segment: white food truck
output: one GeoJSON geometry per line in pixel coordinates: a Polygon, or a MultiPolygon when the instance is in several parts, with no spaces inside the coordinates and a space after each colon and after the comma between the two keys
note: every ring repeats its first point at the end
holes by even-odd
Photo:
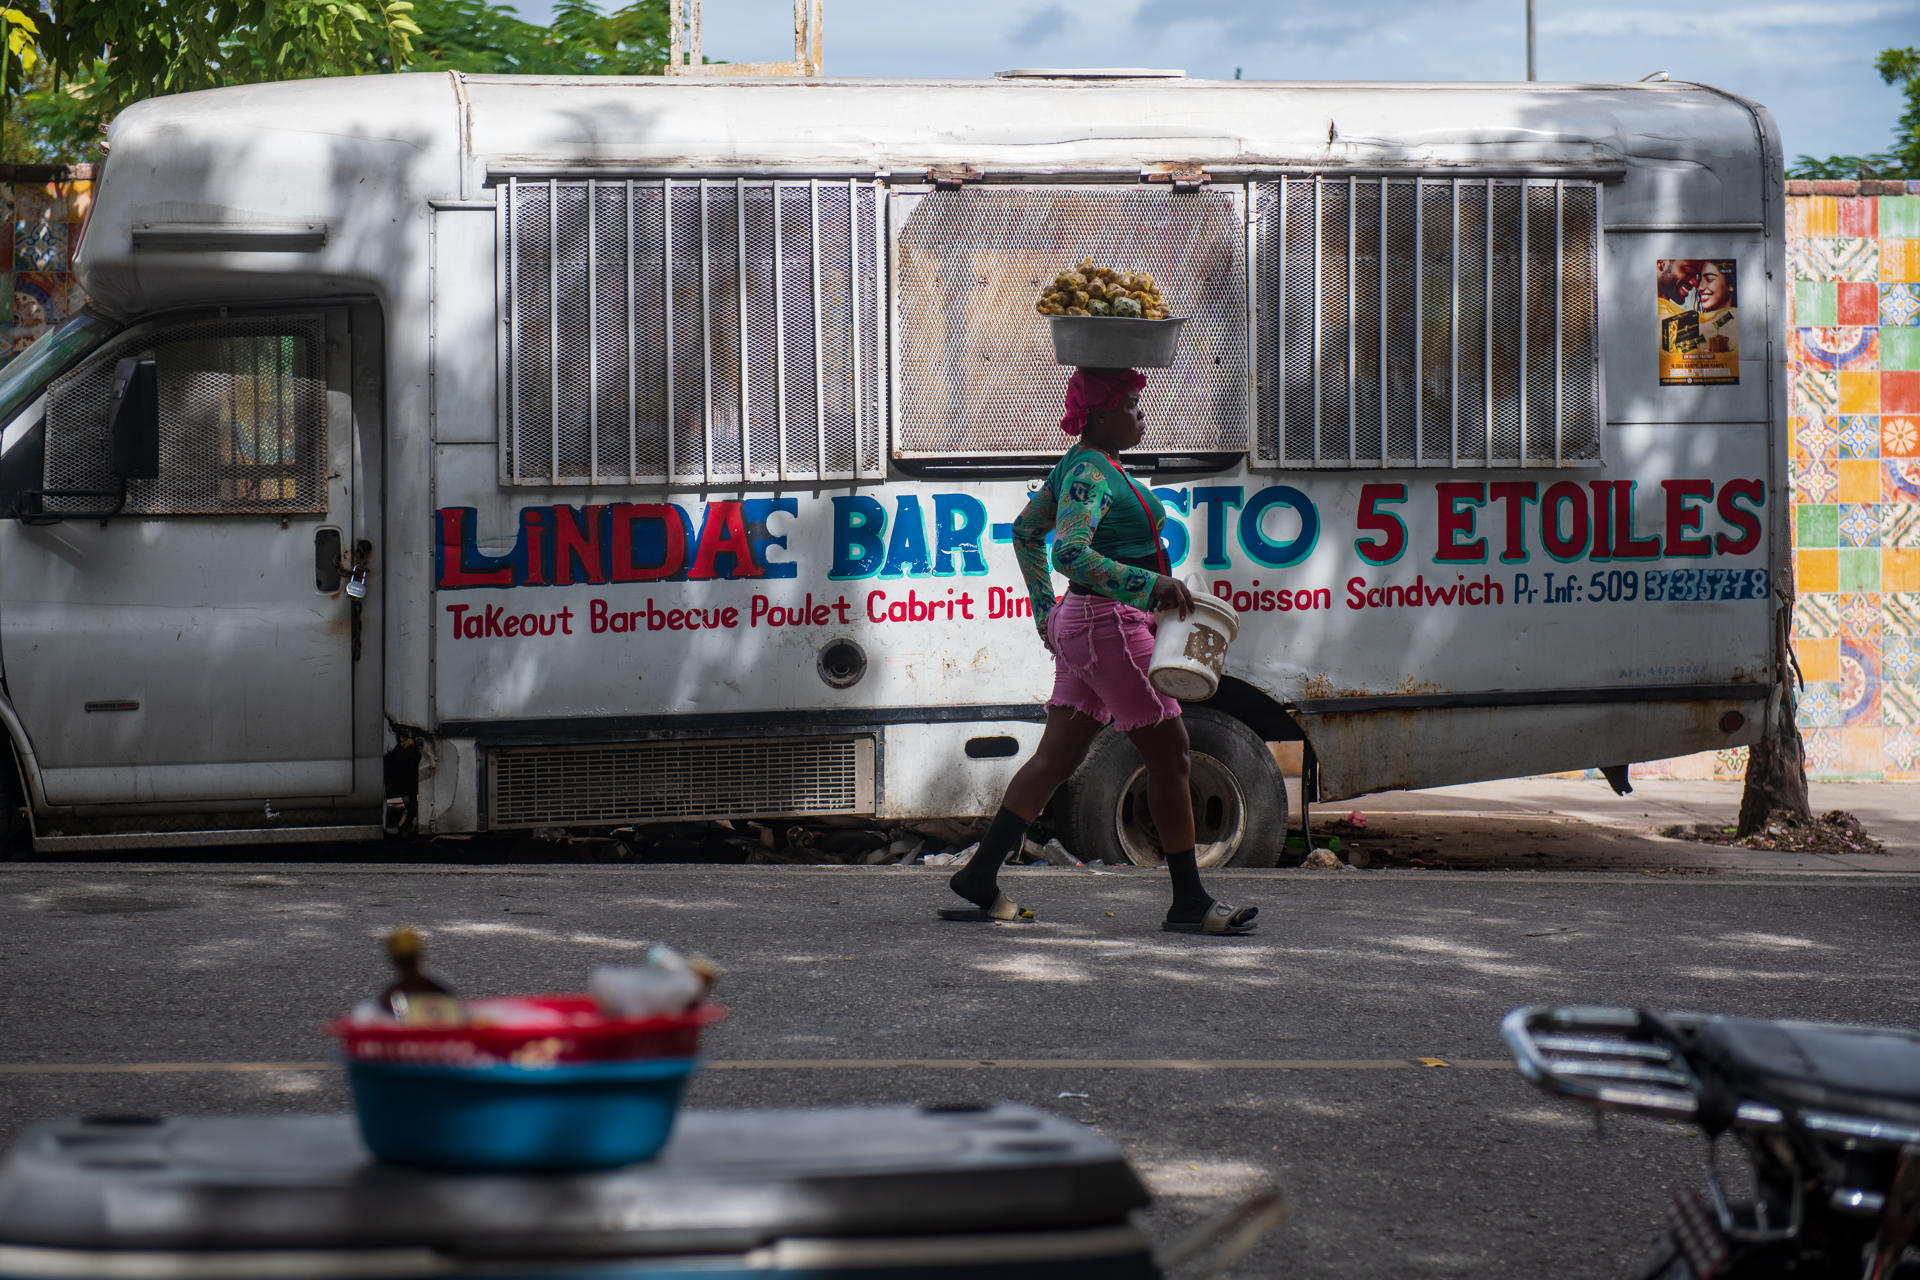
{"type": "MultiPolygon", "coordinates": [[[[390,797],[415,794],[421,833],[580,830],[716,817],[917,819],[987,813],[1038,731],[1051,677],[1014,560],[1009,526],[1065,442],[1057,428],[1065,377],[1034,304],[1052,274],[1079,260],[1150,271],[1184,327],[1175,366],[1150,372],[1135,470],[1168,504],[1171,561],[1241,612],[1220,694],[1188,710],[1205,859],[1270,865],[1280,853],[1286,806],[1269,742],[1303,739],[1312,799],[1659,758],[1753,742],[1769,717],[1787,539],[1781,148],[1766,111],[1704,85],[1273,84],[1195,81],[1170,72],[1030,72],[972,81],[400,76],[273,84],[157,99],[120,116],[75,267],[92,303],[0,372],[0,743],[37,851],[382,837],[390,797]]],[[[1108,734],[1056,807],[1082,857],[1152,857],[1137,756],[1108,734]]]]}

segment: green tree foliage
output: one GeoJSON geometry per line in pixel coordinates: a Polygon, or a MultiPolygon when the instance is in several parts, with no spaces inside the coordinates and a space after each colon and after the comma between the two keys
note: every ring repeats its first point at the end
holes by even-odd
{"type": "Polygon", "coordinates": [[[94,159],[106,124],[118,110],[145,97],[233,84],[402,70],[513,74],[657,74],[666,64],[668,0],[641,0],[605,13],[589,0],[558,0],[549,26],[526,22],[505,5],[481,0],[38,0],[15,8],[0,8],[0,26],[19,35],[0,54],[0,159],[66,163],[94,159]]]}
{"type": "Polygon", "coordinates": [[[1832,179],[1905,178],[1920,177],[1920,48],[1910,47],[1884,50],[1875,59],[1875,67],[1886,83],[1901,88],[1904,98],[1904,112],[1896,122],[1893,143],[1889,151],[1860,156],[1829,156],[1822,159],[1800,154],[1786,176],[1798,179],[1832,179]]]}
{"type": "Polygon", "coordinates": [[[659,74],[666,62],[669,18],[666,0],[640,0],[606,14],[587,0],[558,0],[549,27],[525,22],[503,5],[477,0],[415,0],[414,17],[423,31],[415,40],[416,57],[409,70],[455,70],[487,74],[659,74]]]}

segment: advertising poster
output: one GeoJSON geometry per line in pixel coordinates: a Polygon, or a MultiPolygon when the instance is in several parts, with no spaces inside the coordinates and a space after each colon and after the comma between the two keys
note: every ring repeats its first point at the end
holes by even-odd
{"type": "Polygon", "coordinates": [[[1731,260],[1689,259],[1657,260],[1657,302],[1659,321],[1659,381],[1662,386],[1712,384],[1737,385],[1739,362],[1735,263],[1731,260]]]}

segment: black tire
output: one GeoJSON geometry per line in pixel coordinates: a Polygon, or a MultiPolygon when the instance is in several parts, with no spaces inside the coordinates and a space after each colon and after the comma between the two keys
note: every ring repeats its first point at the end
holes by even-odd
{"type": "MultiPolygon", "coordinates": [[[[1197,705],[1183,713],[1191,743],[1197,843],[1200,866],[1273,867],[1284,851],[1287,808],[1284,780],[1267,744],[1242,723],[1212,708],[1197,705]]],[[[1124,734],[1109,729],[1099,736],[1080,767],[1054,801],[1055,828],[1062,843],[1083,861],[1100,860],[1109,864],[1159,865],[1158,843],[1146,801],[1144,765],[1137,749],[1124,734]]]]}

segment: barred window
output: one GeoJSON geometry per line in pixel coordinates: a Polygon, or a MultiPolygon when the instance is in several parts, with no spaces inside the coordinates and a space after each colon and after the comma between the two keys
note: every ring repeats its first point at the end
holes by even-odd
{"type": "Polygon", "coordinates": [[[503,334],[501,478],[508,485],[679,483],[851,479],[881,476],[886,381],[879,189],[873,181],[775,180],[512,180],[499,189],[503,334]]]}
{"type": "MultiPolygon", "coordinates": [[[[156,364],[160,434],[159,477],[127,481],[126,514],[183,515],[258,513],[324,513],[327,509],[328,406],[325,319],[316,314],[216,320],[159,330],[138,330],[114,339],[84,365],[52,384],[47,407],[44,483],[47,490],[114,491],[119,483],[108,472],[109,411],[115,363],[126,356],[151,356],[156,364]]],[[[45,507],[52,515],[97,509],[99,499],[46,497],[45,507]]]]}
{"type": "Polygon", "coordinates": [[[915,202],[898,236],[895,286],[899,322],[899,403],[896,457],[933,458],[1058,455],[1060,408],[1070,370],[1056,364],[1047,320],[1033,310],[1041,292],[1056,274],[1090,256],[1098,265],[1148,271],[1162,289],[1173,315],[1186,317],[1173,367],[1148,371],[1141,403],[1147,426],[1139,450],[1160,453],[1244,452],[1248,447],[1247,298],[1244,188],[1228,186],[1181,193],[1162,187],[994,186],[900,197],[915,202]]]}
{"type": "Polygon", "coordinates": [[[1547,467],[1590,464],[1602,457],[1598,292],[1600,219],[1598,185],[1588,180],[1310,177],[1259,184],[1254,199],[1257,272],[1255,331],[1260,393],[1255,465],[1294,467],[1547,467]]]}

